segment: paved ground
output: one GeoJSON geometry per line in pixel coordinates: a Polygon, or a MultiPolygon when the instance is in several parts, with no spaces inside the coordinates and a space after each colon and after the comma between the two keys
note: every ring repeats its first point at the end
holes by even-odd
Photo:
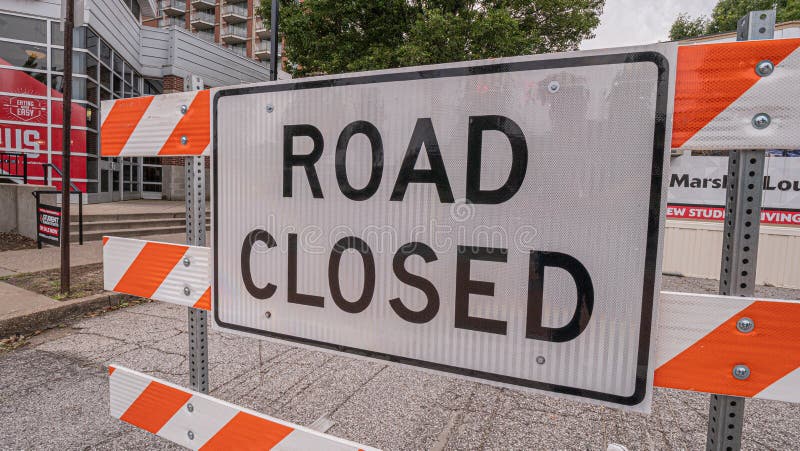
{"type": "MultiPolygon", "coordinates": [[[[47,246],[42,249],[30,249],[0,252],[0,276],[41,271],[60,267],[60,248],[47,246]]],[[[83,245],[71,244],[71,266],[78,266],[102,262],[102,241],[88,241],[83,245]]],[[[151,236],[145,237],[151,241],[157,241],[177,243],[185,243],[185,233],[151,236]]]]}
{"type": "MultiPolygon", "coordinates": [[[[133,200],[118,202],[112,202],[84,205],[84,215],[114,214],[151,213],[185,213],[185,201],[149,200],[141,199],[143,200],[133,200]]],[[[77,209],[73,209],[72,214],[77,215],[77,209]]]]}
{"type": "MultiPolygon", "coordinates": [[[[299,424],[308,425],[324,415],[334,421],[331,434],[387,449],[605,449],[607,443],[621,443],[633,449],[703,449],[709,395],[660,389],[655,392],[653,413],[650,417],[520,392],[384,364],[333,355],[291,346],[211,332],[209,348],[211,395],[299,424]]],[[[0,449],[166,449],[175,447],[159,438],[109,418],[106,364],[114,362],[185,386],[188,379],[186,309],[165,304],[149,303],[82,320],[66,328],[53,330],[35,338],[29,345],[0,356],[0,449]]],[[[746,402],[745,449],[795,449],[800,441],[800,405],[752,400],[746,402]]],[[[684,291],[715,291],[715,281],[665,277],[665,289],[684,291]]],[[[797,299],[798,290],[763,289],[759,294],[797,299]]]]}

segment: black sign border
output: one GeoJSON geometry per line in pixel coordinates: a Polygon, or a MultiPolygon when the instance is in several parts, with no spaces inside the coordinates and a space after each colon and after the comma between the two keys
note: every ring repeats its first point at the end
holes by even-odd
{"type": "Polygon", "coordinates": [[[213,186],[213,242],[218,243],[218,176],[217,172],[218,142],[217,110],[219,99],[223,97],[282,91],[350,86],[354,85],[490,74],[508,72],[648,62],[655,64],[658,70],[656,106],[647,237],[643,282],[643,289],[635,387],[632,395],[625,396],[548,383],[420,360],[277,333],[224,322],[219,318],[218,291],[218,246],[213,246],[214,273],[213,304],[214,319],[218,325],[232,330],[393,362],[502,383],[629,406],[637,405],[643,401],[647,391],[656,273],[658,259],[660,222],[662,217],[662,189],[669,83],[669,62],[665,56],[655,51],[634,52],[487,64],[463,67],[437,68],[389,73],[360,75],[337,78],[299,80],[295,82],[225,89],[217,91],[213,100],[212,182],[213,186]]]}

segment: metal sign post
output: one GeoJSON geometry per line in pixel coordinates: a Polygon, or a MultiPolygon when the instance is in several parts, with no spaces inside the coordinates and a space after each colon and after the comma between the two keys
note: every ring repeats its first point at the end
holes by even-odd
{"type": "MultiPolygon", "coordinates": [[[[185,164],[186,239],[188,245],[206,246],[206,215],[205,192],[205,158],[201,156],[186,157],[185,164]]],[[[207,336],[207,311],[189,306],[188,316],[190,359],[190,381],[192,389],[204,393],[208,393],[208,359],[207,336]]],[[[187,91],[203,90],[203,80],[193,76],[187,79],[187,91]]],[[[187,297],[192,295],[190,287],[184,287],[184,293],[187,297]]],[[[181,142],[188,145],[188,137],[181,137],[181,142]]],[[[182,112],[188,111],[188,105],[180,107],[182,112]]],[[[191,265],[191,261],[184,260],[184,265],[191,265]]]]}
{"type": "MultiPolygon", "coordinates": [[[[765,152],[761,150],[735,150],[730,152],[728,169],[730,182],[727,189],[720,282],[720,294],[749,297],[754,294],[761,211],[765,152]]],[[[745,397],[712,394],[710,403],[707,442],[707,450],[737,450],[741,448],[741,435],[743,423],[745,397]]],[[[737,29],[737,41],[770,39],[774,36],[775,10],[751,12],[740,20],[737,29]]],[[[759,112],[752,119],[752,126],[757,129],[763,129],[770,126],[769,112],[759,112]]],[[[750,368],[743,362],[731,368],[734,379],[745,380],[750,377],[750,368]]],[[[742,333],[749,333],[758,326],[751,318],[743,317],[737,321],[737,329],[742,333]]],[[[774,68],[773,62],[764,60],[752,69],[761,77],[769,76],[774,68]]]]}

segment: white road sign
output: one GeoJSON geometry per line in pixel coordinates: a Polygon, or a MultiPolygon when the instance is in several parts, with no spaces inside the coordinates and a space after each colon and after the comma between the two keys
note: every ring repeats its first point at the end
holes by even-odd
{"type": "Polygon", "coordinates": [[[665,190],[665,143],[668,96],[668,64],[661,54],[646,51],[479,62],[283,82],[218,90],[214,98],[213,189],[214,312],[216,324],[222,328],[427,368],[501,384],[543,390],[641,410],[648,410],[652,375],[650,352],[653,304],[660,282],[660,255],[665,190]]]}

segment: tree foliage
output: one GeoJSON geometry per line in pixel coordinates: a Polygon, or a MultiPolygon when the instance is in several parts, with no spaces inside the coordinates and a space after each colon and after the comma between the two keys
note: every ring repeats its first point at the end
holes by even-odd
{"type": "Polygon", "coordinates": [[[751,11],[776,9],[776,23],[800,19],[800,0],[719,0],[712,12],[710,19],[703,16],[692,18],[685,13],[679,14],[672,26],[670,33],[670,38],[675,40],[698,36],[705,34],[722,33],[736,30],[738,20],[751,11]]]}
{"type": "Polygon", "coordinates": [[[670,28],[669,37],[672,40],[680,40],[705,34],[708,24],[708,19],[704,16],[693,18],[686,13],[680,13],[670,28]]]}
{"type": "MultiPolygon", "coordinates": [[[[592,32],[598,26],[605,0],[305,0],[301,2],[281,0],[280,33],[284,40],[284,56],[288,59],[287,70],[297,76],[321,73],[336,73],[458,61],[577,49],[582,40],[593,36],[592,32]]],[[[270,0],[261,0],[261,15],[269,20],[270,0]]]]}

